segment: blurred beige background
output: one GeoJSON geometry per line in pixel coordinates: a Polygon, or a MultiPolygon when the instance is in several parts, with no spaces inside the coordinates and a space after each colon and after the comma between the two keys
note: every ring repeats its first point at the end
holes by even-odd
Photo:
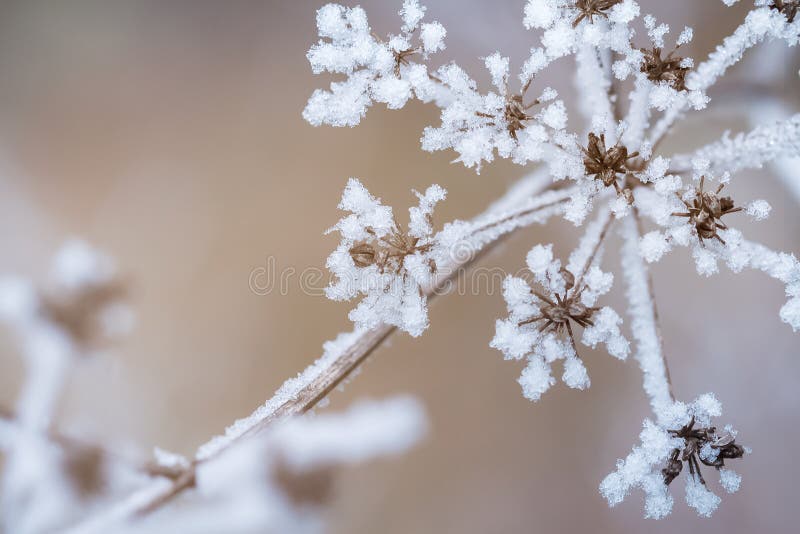
{"type": "MultiPolygon", "coordinates": [[[[398,113],[375,106],[357,129],[311,128],[300,117],[307,96],[329,78],[312,76],[304,54],[315,39],[314,13],[319,1],[69,1],[0,2],[0,271],[42,277],[53,249],[67,236],[83,236],[113,255],[134,281],[137,331],[114,355],[85,362],[75,373],[59,419],[62,428],[144,451],[156,445],[186,453],[264,401],[279,384],[320,355],[322,342],[348,327],[347,306],[301,292],[295,274],[286,294],[255,295],[248,287],[249,274],[273,256],[279,269],[322,266],[336,239],[321,233],[338,219],[336,204],[347,177],[356,176],[401,214],[413,199],[409,191],[436,182],[449,189],[449,198],[436,213],[439,221],[470,217],[526,171],[502,161],[477,174],[450,163],[452,153],[427,154],[418,147],[422,127],[439,122],[434,108],[413,104],[398,113]]],[[[714,390],[725,405],[724,422],[732,422],[755,453],[734,467],[745,476],[740,494],[725,499],[713,520],[700,520],[683,504],[682,483],[676,483],[674,516],[662,522],[643,521],[640,494],[611,512],[596,490],[599,481],[629,449],[648,410],[637,365],[583,350],[592,380],[591,390],[578,393],[559,384],[536,405],[522,398],[516,379],[522,367],[488,347],[496,319],[505,313],[501,295],[447,296],[432,305],[430,330],[419,340],[397,335],[371,359],[357,379],[332,397],[331,409],[340,409],[355,399],[409,392],[420,396],[429,408],[433,426],[428,440],[409,455],[343,472],[331,518],[334,533],[484,532],[791,532],[796,521],[800,340],[776,315],[784,300],[779,284],[755,272],[699,279],[688,254],[679,250],[654,269],[673,381],[681,399],[714,390]]],[[[500,49],[518,66],[534,41],[521,25],[522,0],[427,0],[430,16],[448,27],[448,49],[433,62],[455,59],[483,80],[479,58],[500,49]]],[[[738,216],[735,223],[751,237],[781,250],[800,251],[800,216],[796,201],[765,171],[737,175],[730,190],[736,199],[767,198],[774,208],[772,219],[758,225],[738,216]]],[[[747,6],[725,9],[719,0],[642,1],[646,8],[679,29],[688,21],[697,29],[691,55],[701,59],[736,26],[747,6]]],[[[554,241],[562,252],[570,251],[577,233],[558,220],[549,226],[522,231],[484,262],[515,272],[534,243],[554,241]]],[[[727,128],[744,129],[743,123],[708,112],[679,133],[665,152],[712,140],[727,128]]],[[[7,331],[0,338],[0,404],[13,407],[22,367],[7,331]]],[[[400,1],[361,0],[378,34],[397,30],[400,1]]],[[[571,99],[570,61],[562,61],[551,80],[571,99]]],[[[612,299],[622,311],[619,282],[612,299]]],[[[780,89],[797,99],[796,85],[780,89]]]]}

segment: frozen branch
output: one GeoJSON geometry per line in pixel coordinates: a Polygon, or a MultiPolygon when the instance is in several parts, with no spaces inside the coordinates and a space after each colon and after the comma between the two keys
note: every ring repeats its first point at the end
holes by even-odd
{"type": "Polygon", "coordinates": [[[659,418],[674,401],[668,367],[666,361],[650,273],[639,252],[640,231],[638,214],[634,210],[634,215],[625,219],[622,224],[621,233],[624,240],[621,251],[623,271],[627,286],[626,293],[629,305],[628,309],[631,320],[631,327],[636,343],[635,357],[643,373],[644,389],[649,398],[653,412],[659,418]]]}
{"type": "Polygon", "coordinates": [[[718,141],[705,146],[690,154],[681,154],[671,157],[671,168],[681,172],[686,172],[692,170],[692,160],[699,158],[709,161],[711,171],[717,174],[728,172],[732,173],[747,168],[761,168],[764,164],[786,157],[800,157],[800,113],[788,119],[757,127],[748,133],[741,133],[732,138],[727,133],[718,141]]]}
{"type": "MultiPolygon", "coordinates": [[[[397,328],[386,325],[381,325],[374,329],[355,331],[342,334],[333,341],[326,343],[323,356],[294,379],[288,380],[273,397],[246,418],[237,421],[227,429],[224,435],[213,438],[199,448],[191,465],[183,475],[167,483],[162,479],[154,480],[151,484],[96,516],[71,528],[70,533],[104,532],[121,520],[156,510],[187,489],[194,486],[196,469],[199,465],[209,461],[241,439],[257,434],[276,421],[304,413],[312,409],[356,370],[397,328]]],[[[510,230],[495,236],[494,241],[485,243],[467,257],[454,259],[455,264],[441,267],[442,274],[435,285],[426,291],[428,297],[433,297],[464,269],[470,266],[489,251],[514,229],[513,224],[510,230]]],[[[498,206],[513,211],[518,205],[525,206],[530,201],[528,197],[520,198],[513,188],[505,197],[494,203],[494,208],[474,219],[478,221],[492,218],[498,206]]],[[[535,186],[528,186],[531,194],[542,191],[548,181],[533,179],[535,186]]],[[[542,211],[552,210],[553,204],[548,202],[541,207],[542,211]]],[[[535,210],[525,215],[534,217],[535,210]]]]}

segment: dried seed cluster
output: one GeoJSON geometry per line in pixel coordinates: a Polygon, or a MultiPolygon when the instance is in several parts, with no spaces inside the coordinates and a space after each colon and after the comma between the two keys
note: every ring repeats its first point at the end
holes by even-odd
{"type": "MultiPolygon", "coordinates": [[[[418,245],[420,239],[414,237],[395,229],[388,235],[369,242],[360,242],[351,247],[349,251],[351,257],[357,267],[364,268],[375,264],[382,273],[387,271],[397,273],[401,270],[405,257],[420,252],[426,252],[431,249],[432,244],[418,245]]],[[[374,235],[373,231],[367,231],[374,235]]]]}
{"type": "Polygon", "coordinates": [[[687,217],[694,226],[701,241],[714,238],[724,244],[725,243],[716,230],[729,228],[721,220],[722,216],[743,210],[743,207],[735,207],[734,201],[729,197],[718,197],[725,184],[720,184],[714,193],[704,191],[705,175],[700,179],[700,184],[695,191],[695,199],[690,203],[679,196],[689,212],[676,212],[671,215],[681,217],[687,217]]]}
{"type": "MultiPolygon", "coordinates": [[[[524,97],[530,86],[532,80],[529,80],[519,93],[513,94],[509,92],[506,80],[506,100],[503,112],[502,120],[506,125],[508,133],[514,140],[518,140],[517,136],[517,132],[524,129],[527,121],[535,118],[526,112],[530,109],[541,102],[537,99],[526,105],[524,102],[524,97]]],[[[495,115],[482,112],[476,112],[476,115],[486,118],[497,119],[495,115]]],[[[494,127],[496,122],[491,122],[487,124],[494,127]]]]}
{"type": "Polygon", "coordinates": [[[798,10],[800,10],[800,0],[774,0],[770,6],[770,8],[778,11],[786,16],[789,23],[793,23],[797,14],[798,10]]]}
{"type": "Polygon", "coordinates": [[[645,74],[649,80],[656,83],[661,82],[665,82],[677,91],[686,91],[685,80],[686,76],[691,69],[684,65],[685,58],[674,56],[677,48],[662,58],[662,48],[658,47],[654,47],[650,49],[642,48],[640,49],[643,54],[643,60],[640,68],[641,72],[645,74]]]}
{"type": "Polygon", "coordinates": [[[578,12],[573,22],[573,27],[576,27],[583,20],[587,18],[589,19],[591,23],[594,23],[594,17],[599,16],[609,18],[606,12],[616,5],[622,2],[622,0],[576,0],[573,6],[578,12]]]}
{"type": "Polygon", "coordinates": [[[620,186],[617,180],[619,174],[626,175],[632,170],[628,164],[629,160],[638,158],[639,152],[629,154],[627,148],[618,143],[607,150],[604,133],[599,136],[593,133],[589,133],[587,147],[580,147],[584,155],[584,165],[586,174],[600,180],[606,187],[613,186],[619,195],[623,195],[631,204],[633,199],[631,190],[620,186]]]}
{"type": "Polygon", "coordinates": [[[735,443],[735,436],[729,431],[718,434],[715,427],[701,428],[694,428],[696,418],[692,417],[688,424],[677,430],[669,430],[670,434],[684,439],[685,445],[683,449],[674,449],[671,454],[666,467],[662,470],[665,484],[669,485],[680,473],[683,467],[683,462],[687,462],[691,476],[696,476],[704,486],[705,482],[700,470],[700,463],[719,469],[723,467],[725,459],[737,459],[742,457],[745,451],[743,447],[735,443]]]}
{"type": "Polygon", "coordinates": [[[581,301],[581,294],[586,287],[585,283],[579,290],[569,293],[575,286],[574,275],[563,267],[560,272],[565,281],[565,290],[563,295],[555,295],[555,301],[536,290],[531,290],[540,302],[540,314],[519,323],[520,326],[542,322],[538,329],[544,333],[551,330],[560,335],[566,332],[574,340],[570,320],[585,328],[594,325],[592,318],[599,308],[586,306],[581,301]]]}

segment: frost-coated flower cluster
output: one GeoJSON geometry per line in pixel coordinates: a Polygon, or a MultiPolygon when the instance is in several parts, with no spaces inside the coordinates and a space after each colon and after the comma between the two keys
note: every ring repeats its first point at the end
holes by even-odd
{"type": "Polygon", "coordinates": [[[426,102],[442,91],[430,79],[426,65],[412,61],[416,55],[425,57],[445,48],[444,39],[446,32],[443,26],[437,22],[422,23],[426,9],[416,0],[405,0],[400,14],[403,20],[402,33],[389,36],[385,42],[372,33],[364,10],[360,7],[348,8],[334,4],[324,5],[317,13],[317,26],[321,40],[308,51],[308,59],[315,73],[327,72],[346,75],[346,80],[332,83],[330,91],[316,90],[302,114],[313,125],[356,126],[373,102],[385,103],[390,109],[401,109],[413,95],[426,102]]]}
{"type": "MultiPolygon", "coordinates": [[[[578,227],[594,212],[599,212],[565,266],[554,257],[552,245],[534,245],[525,260],[531,279],[509,275],[502,286],[509,316],[497,321],[492,345],[508,359],[528,362],[519,380],[525,397],[535,401],[554,384],[553,363],[563,361],[562,380],[572,388],[585,389],[591,382],[577,350],[577,341],[592,348],[602,343],[611,355],[624,360],[632,348],[658,422],[646,422],[641,444],[603,484],[603,493],[613,505],[635,485],[647,492],[647,517],[664,517],[673,504],[666,487],[687,462],[687,501],[702,515],[710,515],[719,502],[699,474],[700,463],[719,468],[722,484],[728,491],[738,487],[739,475],[722,468],[722,459],[742,456],[731,431],[717,432],[707,421],[720,410],[713,397],[705,396],[689,406],[674,401],[648,266],[679,246],[689,248],[699,275],[715,274],[721,261],[736,273],[751,267],[783,283],[788,300],[778,315],[796,331],[800,329],[800,263],[795,256],[746,240],[742,227],[770,216],[771,206],[764,200],[736,200],[727,187],[736,172],[800,154],[798,114],[733,136],[725,132],[720,140],[684,154],[661,154],[662,141],[687,113],[710,106],[709,89],[752,48],[766,41],[781,41],[792,47],[800,41],[798,2],[756,0],[740,26],[700,63],[684,54],[695,33],[689,26],[675,30],[646,13],[635,0],[526,0],[521,23],[536,36],[529,55],[512,76],[511,59],[496,50],[483,58],[491,83],[486,89],[454,61],[430,69],[424,47],[413,51],[420,65],[397,61],[406,44],[393,47],[396,68],[391,83],[405,87],[393,108],[413,97],[440,107],[441,125],[425,127],[421,141],[424,151],[453,150],[456,161],[478,171],[499,156],[521,165],[541,164],[556,191],[539,192],[538,200],[563,190],[569,192],[552,208],[578,227]],[[612,308],[597,306],[598,298],[610,290],[614,275],[600,269],[605,240],[616,223],[623,239],[621,256],[634,348],[621,333],[622,320],[612,308]],[[538,84],[538,76],[557,60],[574,58],[579,120],[573,117],[556,89],[538,84]]],[[[334,284],[328,294],[333,298],[353,298],[358,292],[367,296],[350,316],[360,328],[392,323],[418,336],[427,325],[421,288],[431,280],[439,245],[470,239],[470,224],[449,222],[438,235],[427,229],[412,245],[386,213],[379,223],[351,223],[361,234],[348,238],[342,222],[337,227],[345,238],[328,263],[340,280],[383,272],[385,281],[375,287],[334,284]],[[391,234],[400,259],[382,270],[378,242],[391,234]],[[386,296],[385,288],[404,286],[403,297],[386,296]]],[[[370,98],[370,90],[357,89],[363,104],[351,106],[325,101],[318,90],[311,98],[305,117],[313,124],[351,125],[362,117],[370,98]],[[357,120],[324,120],[348,114],[357,120]]],[[[348,56],[342,69],[353,88],[393,74],[370,66],[361,50],[334,40],[333,48],[348,56]],[[370,82],[353,82],[354,74],[370,82]]],[[[521,218],[530,199],[518,199],[516,215],[499,216],[488,226],[494,230],[537,221],[521,218]]],[[[318,19],[353,16],[358,12],[330,4],[319,11],[318,19]]],[[[364,214],[384,208],[364,191],[364,214]]],[[[321,70],[318,44],[308,54],[315,72],[321,70]]],[[[381,43],[367,34],[366,22],[358,26],[363,42],[381,43]]],[[[412,20],[403,31],[413,31],[419,19],[412,20]]],[[[401,14],[406,18],[410,2],[404,2],[401,14]]],[[[349,183],[344,196],[353,194],[353,182],[349,183]]],[[[320,23],[320,36],[331,37],[320,23]]],[[[737,0],[722,0],[729,7],[737,0]]]]}
{"type": "Polygon", "coordinates": [[[479,171],[483,162],[493,162],[495,154],[521,164],[533,161],[541,161],[546,155],[551,137],[562,134],[567,122],[565,106],[561,100],[555,100],[558,94],[551,88],[545,88],[536,99],[527,95],[531,80],[525,81],[521,92],[512,92],[509,88],[509,58],[495,53],[485,58],[485,64],[490,74],[495,91],[490,90],[485,95],[478,92],[476,82],[462,69],[454,64],[446,65],[437,71],[437,77],[443,86],[449,89],[453,97],[450,104],[441,111],[441,127],[427,127],[422,135],[422,149],[430,151],[452,149],[460,155],[456,160],[479,171]]]}
{"type": "Polygon", "coordinates": [[[437,185],[430,186],[423,195],[418,193],[419,205],[409,209],[410,220],[407,232],[402,231],[395,220],[391,207],[383,206],[380,200],[372,196],[358,180],[350,178],[338,208],[351,213],[339,221],[330,231],[337,231],[341,236],[340,244],[327,260],[327,266],[337,278],[326,290],[327,296],[334,300],[349,300],[361,294],[365,296],[350,314],[350,318],[359,328],[371,328],[381,323],[390,324],[418,337],[428,326],[426,288],[431,285],[436,269],[436,263],[432,251],[434,245],[431,219],[435,205],[446,197],[446,191],[437,185]]]}
{"type": "Polygon", "coordinates": [[[673,480],[679,476],[685,477],[685,502],[702,516],[710,517],[720,503],[720,497],[710,490],[701,472],[700,464],[718,470],[722,488],[730,494],[738,491],[741,480],[740,475],[725,466],[725,461],[740,458],[748,451],[735,442],[737,432],[727,425],[721,432],[712,425],[712,418],[721,416],[721,403],[711,394],[704,394],[690,404],[675,402],[659,415],[661,423],[657,424],[648,419],[644,421],[639,445],[635,446],[626,458],[617,462],[617,469],[606,477],[600,485],[600,491],[612,507],[624,500],[633,488],[638,488],[645,492],[645,517],[657,519],[662,518],[672,512],[673,498],[668,489],[673,480]]]}
{"type": "Polygon", "coordinates": [[[608,217],[595,223],[584,244],[573,253],[567,266],[563,267],[560,260],[553,258],[552,245],[537,245],[527,254],[527,266],[544,292],[532,288],[524,278],[510,276],[504,281],[503,292],[509,311],[509,319],[497,320],[496,333],[490,345],[503,353],[506,359],[527,359],[527,365],[519,380],[526,398],[535,401],[555,383],[551,367],[555,361],[564,360],[563,382],[573,389],[585,389],[591,384],[586,368],[576,352],[575,329],[583,328],[582,343],[593,348],[602,342],[612,356],[624,360],[629,352],[629,344],[618,329],[623,319],[610,307],[595,307],[598,298],[611,290],[614,275],[601,271],[597,265],[598,255],[593,260],[589,255],[601,229],[608,221],[608,217]]]}

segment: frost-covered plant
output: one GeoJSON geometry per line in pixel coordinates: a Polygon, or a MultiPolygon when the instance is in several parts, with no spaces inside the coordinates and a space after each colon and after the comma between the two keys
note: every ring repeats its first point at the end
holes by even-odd
{"type": "Polygon", "coordinates": [[[728,425],[720,432],[711,423],[711,418],[721,416],[721,405],[712,394],[704,394],[690,404],[675,402],[659,415],[659,424],[645,418],[640,436],[641,444],[634,447],[629,455],[623,460],[618,461],[616,471],[608,475],[601,483],[600,490],[611,506],[618,504],[626,497],[632,488],[639,487],[646,493],[645,516],[657,519],[668,515],[672,511],[673,499],[667,488],[684,470],[684,463],[688,472],[684,473],[686,489],[686,502],[702,516],[710,517],[720,503],[720,498],[709,489],[701,471],[701,464],[718,470],[722,487],[730,494],[738,491],[741,480],[740,475],[725,466],[725,460],[741,459],[748,450],[736,443],[736,431],[728,425]]]}
{"type": "Polygon", "coordinates": [[[327,259],[327,266],[338,279],[326,289],[327,296],[334,300],[349,300],[362,293],[365,297],[350,314],[350,318],[359,328],[371,328],[383,323],[394,325],[414,336],[419,336],[428,326],[426,297],[423,288],[430,286],[436,270],[436,259],[431,253],[434,248],[432,222],[432,214],[436,204],[445,198],[446,192],[437,185],[430,186],[423,195],[415,192],[419,199],[419,205],[409,209],[410,221],[408,231],[401,230],[392,212],[392,208],[381,205],[380,200],[373,197],[359,181],[350,178],[338,208],[351,212],[328,231],[338,231],[342,238],[340,245],[327,259]]]}
{"type": "Polygon", "coordinates": [[[564,359],[563,381],[570,387],[583,390],[591,384],[586,368],[578,356],[573,328],[583,327],[582,344],[593,347],[603,342],[611,355],[624,360],[629,352],[629,342],[620,334],[619,326],[622,320],[611,307],[596,307],[597,298],[610,291],[614,276],[599,269],[601,234],[607,232],[611,221],[610,214],[606,211],[604,217],[593,223],[587,236],[573,253],[567,266],[562,268],[560,260],[553,258],[552,245],[536,245],[527,255],[527,266],[544,292],[531,288],[523,278],[509,276],[504,282],[503,293],[509,309],[509,319],[497,321],[496,334],[490,345],[501,351],[507,359],[527,359],[528,363],[519,380],[525,397],[535,401],[555,382],[551,374],[551,363],[564,359]]]}
{"type": "MultiPolygon", "coordinates": [[[[348,181],[339,207],[349,213],[332,228],[342,239],[326,263],[335,277],[326,294],[333,300],[362,299],[349,315],[356,328],[324,344],[324,354],[297,377],[287,380],[269,401],[200,447],[191,459],[157,449],[151,462],[127,461],[99,446],[86,447],[57,432],[50,423],[67,368],[130,322],[118,302],[122,286],[107,260],[83,244],[71,244],[56,262],[53,289],[41,290],[22,280],[0,284],[0,313],[20,335],[29,373],[16,416],[0,417],[0,446],[8,452],[3,478],[3,525],[13,532],[258,532],[316,531],[322,528],[318,510],[328,491],[330,471],[340,465],[406,450],[421,437],[426,426],[419,405],[407,398],[356,407],[343,416],[308,417],[396,328],[418,337],[429,327],[427,300],[446,291],[457,272],[516,229],[560,216],[578,227],[595,214],[565,266],[554,256],[552,245],[534,244],[525,260],[532,278],[509,276],[502,287],[509,317],[497,321],[492,345],[508,359],[528,361],[519,381],[526,397],[536,401],[553,384],[552,363],[564,360],[563,382],[579,390],[591,384],[576,345],[599,346],[621,360],[631,352],[640,367],[655,420],[645,419],[639,445],[601,482],[600,491],[613,507],[636,486],[646,492],[645,517],[660,518],[670,513],[674,501],[668,489],[683,476],[687,503],[703,516],[711,515],[721,500],[707,487],[706,468],[717,468],[723,489],[733,494],[741,478],[726,465],[746,454],[731,426],[719,431],[710,420],[721,415],[721,404],[709,393],[688,404],[674,399],[648,266],[678,246],[690,248],[699,274],[710,276],[722,260],[733,272],[756,268],[783,283],[787,298],[779,318],[800,331],[800,263],[793,254],[777,252],[743,237],[741,211],[760,221],[771,213],[763,199],[744,203],[722,193],[736,172],[800,155],[800,114],[771,121],[684,154],[662,154],[662,142],[682,117],[713,104],[707,92],[747,51],[768,40],[795,46],[800,40],[798,1],[757,0],[739,27],[701,63],[683,55],[694,34],[687,26],[668,47],[669,26],[645,14],[636,0],[526,0],[521,22],[532,33],[530,53],[513,77],[509,58],[496,51],[483,58],[492,83],[484,89],[454,61],[432,68],[428,62],[445,48],[446,29],[438,22],[423,22],[427,10],[416,0],[403,0],[399,33],[381,37],[372,32],[364,9],[328,3],[317,11],[318,42],[307,53],[313,72],[336,76],[328,90],[314,90],[302,115],[311,125],[356,126],[375,101],[399,110],[414,98],[438,107],[441,124],[424,128],[421,141],[424,151],[453,150],[457,161],[477,172],[496,157],[539,167],[476,218],[446,222],[435,232],[431,214],[446,192],[435,184],[418,196],[407,229],[356,178],[348,181]],[[620,315],[599,301],[611,288],[615,275],[601,268],[605,244],[615,233],[621,237],[620,272],[627,297],[631,344],[622,333],[620,315]],[[556,61],[574,58],[578,118],[553,87],[542,87],[536,78],[556,61]],[[180,496],[181,506],[166,506],[180,496]],[[656,226],[645,233],[645,221],[656,226]]],[[[783,180],[800,190],[797,170],[783,164],[783,180]]]]}
{"type": "MultiPolygon", "coordinates": [[[[610,290],[614,275],[600,269],[603,245],[611,227],[618,224],[622,238],[622,273],[626,282],[634,348],[658,423],[646,422],[641,443],[600,488],[613,505],[633,486],[641,486],[648,495],[647,517],[663,517],[672,509],[667,487],[688,462],[687,501],[702,515],[710,515],[719,501],[705,486],[699,464],[722,468],[724,459],[741,457],[744,449],[734,444],[732,430],[719,433],[707,422],[720,409],[707,395],[687,407],[673,398],[647,264],[657,261],[676,246],[690,247],[699,274],[712,275],[721,259],[736,273],[747,267],[761,270],[785,284],[788,299],[779,316],[795,330],[800,330],[800,265],[794,255],[774,252],[748,240],[730,224],[744,222],[733,215],[744,211],[756,221],[766,218],[772,209],[765,200],[740,203],[722,192],[734,173],[783,157],[800,155],[800,115],[713,143],[690,154],[660,155],[662,141],[686,112],[709,106],[708,89],[751,48],[766,40],[781,40],[791,47],[800,42],[800,22],[796,21],[797,3],[757,0],[740,27],[700,64],[681,52],[694,36],[689,26],[678,34],[673,49],[666,46],[669,26],[644,13],[635,0],[527,0],[522,24],[541,33],[513,81],[509,58],[496,51],[483,59],[492,83],[485,90],[462,68],[452,61],[437,68],[414,65],[422,74],[417,98],[441,108],[441,125],[424,128],[421,142],[423,150],[454,150],[457,161],[477,171],[500,156],[521,165],[543,164],[534,181],[550,179],[554,190],[563,179],[573,183],[557,210],[569,221],[580,226],[592,211],[600,211],[564,267],[554,256],[552,245],[535,245],[525,261],[533,280],[509,275],[502,288],[510,316],[497,322],[492,345],[508,359],[528,361],[519,381],[526,397],[535,401],[555,383],[551,367],[558,359],[564,362],[563,381],[572,388],[585,389],[591,382],[578,352],[576,336],[582,328],[581,343],[593,347],[603,342],[611,355],[624,360],[631,348],[620,330],[622,320],[612,308],[598,306],[598,299],[610,290]],[[583,131],[570,128],[574,122],[557,90],[547,86],[529,95],[538,75],[557,60],[573,56],[583,131]],[[644,219],[651,220],[658,227],[644,234],[644,219]],[[640,41],[638,25],[643,26],[649,43],[640,41]]],[[[392,323],[418,336],[427,326],[427,315],[417,310],[416,329],[396,317],[406,308],[396,300],[388,318],[383,307],[371,305],[384,297],[380,294],[367,299],[351,316],[358,327],[392,323]]],[[[438,233],[426,232],[421,251],[399,236],[397,249],[418,259],[423,253],[442,256],[443,244],[456,238],[475,242],[469,227],[455,222],[438,233]]],[[[375,254],[371,245],[361,248],[346,239],[329,262],[338,279],[358,278],[364,267],[375,270],[372,259],[360,266],[356,253],[375,254]]],[[[335,105],[319,107],[316,92],[303,115],[312,124],[344,125],[325,119],[341,111],[335,105]]],[[[738,487],[738,475],[720,470],[725,488],[738,487]]],[[[327,11],[345,9],[328,5],[319,11],[318,22],[327,11]]],[[[400,69],[392,73],[400,85],[407,75],[400,69]]],[[[417,2],[406,1],[400,14],[404,16],[417,2]]],[[[313,46],[308,57],[316,71],[316,50],[313,46]]],[[[387,218],[386,232],[399,232],[387,218]]],[[[515,215],[497,215],[505,223],[515,215]]],[[[422,270],[427,278],[436,268],[422,270]]],[[[405,265],[404,278],[413,270],[405,265]]],[[[323,38],[328,30],[318,25],[323,38]]],[[[506,210],[514,201],[501,203],[506,210]]]]}

